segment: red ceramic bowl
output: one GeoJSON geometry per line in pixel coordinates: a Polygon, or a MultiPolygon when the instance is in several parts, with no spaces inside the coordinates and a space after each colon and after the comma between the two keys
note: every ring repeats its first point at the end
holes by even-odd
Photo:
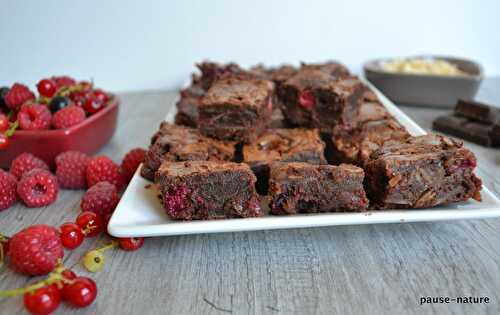
{"type": "Polygon", "coordinates": [[[21,153],[28,152],[46,161],[49,165],[53,165],[55,157],[60,153],[70,150],[76,150],[87,154],[91,154],[95,152],[110,140],[115,131],[117,123],[119,104],[119,99],[115,96],[111,101],[109,105],[102,110],[86,119],[82,123],[66,129],[60,130],[28,131],[18,129],[10,139],[10,143],[6,149],[0,151],[0,168],[9,169],[12,160],[21,153]]]}

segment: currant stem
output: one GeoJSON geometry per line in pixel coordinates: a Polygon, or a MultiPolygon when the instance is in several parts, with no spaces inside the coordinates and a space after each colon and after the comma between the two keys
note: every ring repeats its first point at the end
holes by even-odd
{"type": "Polygon", "coordinates": [[[110,243],[101,247],[96,248],[95,250],[102,252],[103,252],[110,249],[117,247],[119,244],[119,242],[115,240],[112,240],[110,243]]]}
{"type": "Polygon", "coordinates": [[[14,134],[15,130],[19,127],[19,122],[17,119],[9,128],[4,134],[6,137],[10,137],[14,134]]]}
{"type": "Polygon", "coordinates": [[[61,264],[52,271],[47,278],[43,280],[28,286],[11,290],[0,291],[0,297],[12,297],[34,291],[41,288],[55,283],[60,287],[64,283],[70,283],[74,281],[67,279],[61,274],[65,269],[61,264]]]}
{"type": "Polygon", "coordinates": [[[4,251],[4,247],[2,243],[6,244],[8,242],[9,238],[1,234],[0,235],[0,269],[3,265],[4,258],[6,254],[4,251]]]}

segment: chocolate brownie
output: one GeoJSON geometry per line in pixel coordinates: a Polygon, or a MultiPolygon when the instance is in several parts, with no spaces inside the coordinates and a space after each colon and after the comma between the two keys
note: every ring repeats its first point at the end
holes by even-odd
{"type": "Polygon", "coordinates": [[[416,137],[411,137],[404,141],[388,141],[378,150],[372,154],[371,159],[364,168],[366,173],[366,187],[370,200],[376,208],[425,208],[453,202],[465,201],[471,198],[480,201],[481,180],[475,176],[473,172],[476,165],[476,158],[472,152],[462,147],[462,143],[446,137],[435,135],[427,135],[416,137]]]}
{"type": "Polygon", "coordinates": [[[269,166],[273,161],[292,162],[305,162],[315,164],[327,164],[323,154],[325,145],[321,140],[318,130],[312,129],[269,129],[251,144],[243,146],[243,161],[250,165],[257,177],[257,189],[259,193],[264,194],[267,192],[267,187],[269,175],[269,166]]]}
{"type": "Polygon", "coordinates": [[[186,162],[164,162],[156,173],[156,181],[159,186],[164,207],[168,216],[173,219],[180,220],[198,220],[232,218],[258,217],[263,215],[259,199],[254,187],[256,179],[253,173],[247,165],[229,162],[197,161],[190,161],[186,162]]]}
{"type": "Polygon", "coordinates": [[[301,65],[301,69],[310,69],[319,70],[324,72],[332,76],[337,77],[345,77],[350,76],[350,73],[346,66],[336,61],[326,61],[328,62],[320,63],[306,63],[302,62],[301,65]]]}
{"type": "Polygon", "coordinates": [[[493,127],[491,132],[490,134],[492,141],[492,145],[495,147],[500,147],[500,122],[497,122],[493,127]]]}
{"type": "MultiPolygon", "coordinates": [[[[328,142],[327,157],[330,162],[335,164],[340,163],[349,163],[364,166],[369,160],[370,155],[388,140],[404,140],[410,136],[402,125],[392,118],[377,120],[367,120],[356,128],[352,130],[344,130],[341,128],[335,128],[332,133],[331,142],[328,142]]],[[[374,118],[378,116],[378,112],[376,116],[367,116],[374,118]]]]}
{"type": "Polygon", "coordinates": [[[297,73],[298,69],[294,66],[285,64],[274,68],[267,68],[262,65],[257,65],[259,66],[252,67],[250,71],[263,78],[265,78],[274,82],[277,88],[284,82],[290,78],[297,73]]]}
{"type": "Polygon", "coordinates": [[[450,115],[448,116],[441,116],[434,120],[433,125],[434,130],[441,132],[466,140],[485,146],[492,146],[493,129],[493,125],[472,121],[464,117],[454,116],[450,115]]]}
{"type": "Polygon", "coordinates": [[[271,81],[263,80],[242,80],[233,78],[220,80],[214,83],[202,100],[199,109],[199,121],[198,126],[203,134],[220,140],[230,140],[248,143],[256,139],[271,123],[273,90],[274,85],[271,81]]]}
{"type": "Polygon", "coordinates": [[[499,121],[500,121],[500,109],[483,103],[471,100],[464,100],[460,99],[457,103],[454,111],[457,115],[468,118],[468,119],[492,125],[499,121]]]}
{"type": "Polygon", "coordinates": [[[269,128],[275,129],[278,128],[285,128],[289,127],[285,120],[282,112],[280,108],[276,106],[273,106],[273,111],[271,117],[271,122],[269,128]]]}
{"type": "Polygon", "coordinates": [[[256,79],[260,78],[260,75],[246,70],[242,68],[238,65],[234,63],[221,64],[207,61],[200,64],[196,65],[201,72],[201,76],[199,79],[201,86],[207,91],[215,82],[219,80],[232,78],[247,79],[256,79]]]}
{"type": "Polygon", "coordinates": [[[363,211],[368,207],[368,201],[363,186],[364,173],[362,169],[352,165],[342,164],[338,166],[326,165],[314,165],[300,162],[286,163],[277,162],[271,165],[269,189],[271,214],[280,214],[310,213],[325,212],[354,211],[363,211]]]}
{"type": "Polygon", "coordinates": [[[304,127],[320,128],[322,130],[329,130],[337,124],[341,124],[348,125],[355,115],[364,91],[364,86],[359,79],[352,77],[338,79],[325,72],[314,69],[305,69],[298,72],[296,75],[284,82],[277,92],[280,106],[286,119],[293,125],[304,127]]]}
{"type": "Polygon", "coordinates": [[[202,98],[207,92],[199,85],[194,84],[180,91],[180,100],[176,103],[177,111],[175,118],[175,123],[180,125],[184,125],[196,128],[199,116],[198,112],[198,108],[202,98]]]}
{"type": "Polygon", "coordinates": [[[145,159],[141,171],[141,175],[147,179],[153,180],[155,173],[163,161],[185,161],[198,160],[221,161],[230,161],[234,159],[235,153],[235,143],[229,142],[223,142],[202,136],[198,130],[183,126],[163,122],[159,129],[152,138],[150,147],[145,156],[145,159]]]}

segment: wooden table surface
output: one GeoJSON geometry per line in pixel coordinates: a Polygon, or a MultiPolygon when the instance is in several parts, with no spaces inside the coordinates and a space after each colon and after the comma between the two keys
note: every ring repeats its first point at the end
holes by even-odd
{"type": "MultiPolygon", "coordinates": [[[[106,267],[98,274],[88,274],[78,262],[86,251],[108,241],[105,236],[86,240],[80,248],[65,253],[64,264],[73,267],[77,273],[95,278],[98,286],[98,298],[90,307],[72,312],[80,314],[356,314],[500,314],[500,219],[483,220],[350,226],[169,237],[147,239],[143,248],[136,252],[113,250],[106,252],[106,267]],[[489,296],[490,304],[442,304],[420,305],[420,298],[426,296],[470,296],[489,296]]],[[[131,148],[145,145],[176,96],[175,92],[160,91],[123,94],[119,127],[113,140],[100,151],[118,161],[131,148]]],[[[46,208],[28,209],[19,205],[0,213],[0,232],[9,235],[36,222],[57,226],[64,222],[74,220],[79,212],[79,204],[83,191],[62,191],[56,203],[46,208]]],[[[489,149],[472,144],[467,144],[477,155],[485,183],[500,193],[500,150],[489,149]]],[[[424,128],[429,129],[434,117],[447,111],[427,108],[401,107],[424,128]]],[[[37,279],[17,275],[4,266],[0,273],[0,290],[24,286],[37,279]]],[[[486,80],[481,88],[479,99],[500,104],[500,78],[486,80]]],[[[0,299],[0,314],[25,313],[21,298],[0,299]]],[[[65,313],[71,309],[63,305],[56,314],[65,313]]]]}

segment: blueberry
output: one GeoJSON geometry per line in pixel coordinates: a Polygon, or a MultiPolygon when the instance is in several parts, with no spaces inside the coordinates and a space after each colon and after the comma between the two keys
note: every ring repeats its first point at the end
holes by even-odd
{"type": "Polygon", "coordinates": [[[50,101],[49,106],[50,109],[52,113],[54,113],[71,104],[71,100],[69,98],[61,96],[56,96],[50,101]]]}
{"type": "Polygon", "coordinates": [[[0,108],[5,107],[6,105],[4,100],[4,96],[8,93],[9,89],[8,87],[0,87],[0,108]]]}

